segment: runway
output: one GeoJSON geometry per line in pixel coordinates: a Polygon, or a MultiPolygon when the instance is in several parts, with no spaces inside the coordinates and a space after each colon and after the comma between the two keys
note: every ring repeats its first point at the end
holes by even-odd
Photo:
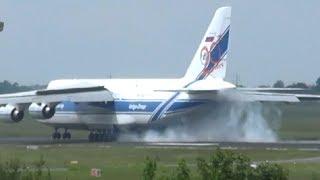
{"type": "Polygon", "coordinates": [[[225,149],[261,149],[278,150],[295,149],[315,151],[320,151],[320,141],[290,141],[268,142],[232,142],[230,141],[226,142],[218,141],[184,142],[147,142],[135,141],[109,142],[93,143],[89,143],[87,139],[83,139],[61,140],[53,140],[48,137],[2,137],[0,140],[0,145],[52,145],[59,144],[63,145],[90,144],[105,144],[109,146],[125,146],[148,147],[156,148],[167,147],[187,147],[198,148],[219,147],[225,149]]]}

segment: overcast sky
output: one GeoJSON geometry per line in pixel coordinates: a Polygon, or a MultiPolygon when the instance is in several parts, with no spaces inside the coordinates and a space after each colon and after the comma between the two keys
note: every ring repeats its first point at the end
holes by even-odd
{"type": "Polygon", "coordinates": [[[191,0],[178,1],[166,0],[157,1],[109,0],[92,1],[82,0],[67,0],[48,1],[30,0],[26,1],[10,0],[0,0],[0,20],[5,22],[5,29],[0,34],[0,80],[8,80],[26,84],[44,84],[53,79],[68,78],[107,78],[111,75],[118,78],[175,78],[183,76],[215,10],[221,6],[232,5],[233,9],[231,26],[230,55],[228,61],[228,80],[234,82],[237,73],[240,78],[241,83],[248,86],[256,86],[262,84],[271,84],[280,78],[288,83],[302,81],[313,83],[320,74],[319,68],[320,64],[319,54],[320,50],[320,1],[316,0],[300,1],[284,0],[280,1],[261,0],[257,1],[251,0],[218,1],[214,0],[195,1],[191,0]]]}

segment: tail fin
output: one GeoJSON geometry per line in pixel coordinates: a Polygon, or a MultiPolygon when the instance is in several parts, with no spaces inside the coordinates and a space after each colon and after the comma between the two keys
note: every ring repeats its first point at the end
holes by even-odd
{"type": "Polygon", "coordinates": [[[228,52],[229,33],[230,27],[231,7],[222,7],[217,9],[213,18],[211,22],[191,63],[186,73],[184,78],[189,81],[200,80],[205,79],[210,77],[215,78],[224,79],[226,72],[226,60],[228,52]]]}

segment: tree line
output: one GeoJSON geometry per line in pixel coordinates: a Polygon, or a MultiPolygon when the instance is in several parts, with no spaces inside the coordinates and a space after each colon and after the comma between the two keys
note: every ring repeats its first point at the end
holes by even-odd
{"type": "Polygon", "coordinates": [[[42,89],[46,87],[47,86],[41,85],[32,85],[28,86],[24,85],[20,85],[20,84],[16,82],[12,83],[6,80],[0,82],[0,94],[9,93],[13,93],[17,92],[28,91],[38,89],[42,89]]]}
{"type": "Polygon", "coordinates": [[[298,82],[286,85],[285,85],[284,81],[280,80],[278,80],[274,83],[272,87],[275,88],[300,88],[307,89],[320,90],[320,77],[316,80],[315,84],[309,85],[303,82],[298,82]]]}

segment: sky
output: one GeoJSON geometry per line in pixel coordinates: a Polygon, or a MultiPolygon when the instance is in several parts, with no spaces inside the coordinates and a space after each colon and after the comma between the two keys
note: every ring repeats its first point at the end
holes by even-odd
{"type": "Polygon", "coordinates": [[[5,22],[4,31],[0,33],[0,81],[8,80],[25,84],[46,84],[51,80],[65,78],[178,78],[183,76],[216,9],[222,6],[232,6],[230,53],[228,58],[227,81],[235,82],[237,75],[240,83],[246,86],[254,86],[271,84],[280,79],[288,83],[302,81],[312,85],[320,75],[320,60],[318,52],[320,52],[320,13],[319,9],[320,1],[314,0],[303,1],[281,0],[277,1],[263,0],[233,0],[228,1],[216,0],[188,0],[180,1],[164,0],[158,1],[138,0],[67,0],[45,1],[31,0],[26,1],[12,0],[0,0],[0,20],[5,22]]]}

